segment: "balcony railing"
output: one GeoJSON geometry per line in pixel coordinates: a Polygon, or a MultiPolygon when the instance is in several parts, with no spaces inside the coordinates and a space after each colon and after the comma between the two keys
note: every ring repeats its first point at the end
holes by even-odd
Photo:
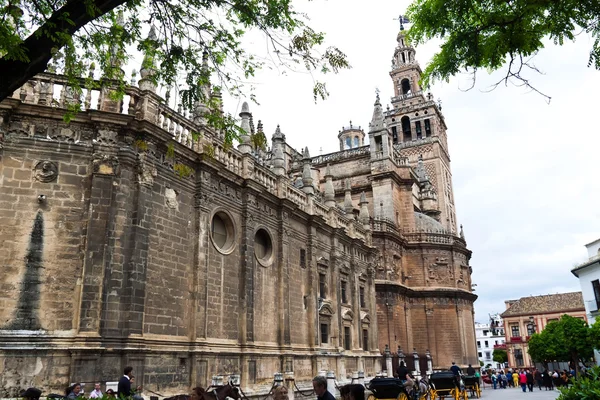
{"type": "Polygon", "coordinates": [[[495,349],[505,350],[507,349],[507,345],[505,344],[497,344],[492,347],[495,349]]]}
{"type": "Polygon", "coordinates": [[[514,336],[510,338],[511,343],[522,343],[523,341],[523,337],[519,336],[514,336]]]}

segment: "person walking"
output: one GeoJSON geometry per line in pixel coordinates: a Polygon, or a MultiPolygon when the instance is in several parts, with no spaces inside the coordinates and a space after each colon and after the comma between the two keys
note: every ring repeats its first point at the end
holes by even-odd
{"type": "Polygon", "coordinates": [[[536,368],[534,374],[534,378],[539,388],[539,390],[542,390],[543,381],[542,378],[542,374],[540,370],[536,368]]]}
{"type": "Polygon", "coordinates": [[[523,392],[526,392],[527,386],[527,379],[526,375],[524,371],[520,371],[522,372],[518,375],[518,380],[523,392]]]}
{"type": "Polygon", "coordinates": [[[127,397],[131,396],[131,378],[133,375],[133,369],[130,365],[124,368],[124,375],[120,379],[118,383],[117,397],[127,397]]]}
{"type": "Polygon", "coordinates": [[[69,392],[66,397],[68,398],[66,399],[75,399],[81,395],[81,385],[78,383],[76,383],[69,388],[69,392]]]}
{"type": "Polygon", "coordinates": [[[526,373],[527,386],[529,391],[529,392],[533,392],[534,380],[534,376],[531,370],[527,370],[526,373]]]}
{"type": "Polygon", "coordinates": [[[515,388],[517,388],[519,384],[519,379],[520,375],[518,370],[515,370],[512,374],[512,382],[515,388]]]}
{"type": "Polygon", "coordinates": [[[101,389],[101,384],[99,383],[95,383],[94,388],[95,389],[91,392],[89,397],[92,398],[102,398],[103,396],[101,389]]]}
{"type": "Polygon", "coordinates": [[[493,385],[493,389],[496,390],[497,388],[497,383],[498,379],[496,374],[494,373],[492,373],[491,376],[491,380],[493,385]]]}
{"type": "Polygon", "coordinates": [[[322,376],[315,376],[312,382],[314,391],[317,396],[317,400],[335,400],[335,398],[327,389],[327,381],[326,377],[322,376]]]}

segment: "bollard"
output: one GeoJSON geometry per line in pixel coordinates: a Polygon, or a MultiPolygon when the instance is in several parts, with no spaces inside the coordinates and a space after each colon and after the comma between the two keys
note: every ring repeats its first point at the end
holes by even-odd
{"type": "Polygon", "coordinates": [[[358,383],[364,386],[364,371],[358,371],[358,383]]]}
{"type": "Polygon", "coordinates": [[[231,374],[229,378],[229,383],[233,386],[239,387],[241,383],[241,378],[239,374],[231,374]]]}
{"type": "Polygon", "coordinates": [[[420,376],[420,366],[418,353],[417,352],[415,347],[413,351],[414,365],[414,376],[420,376]]]}
{"type": "Polygon", "coordinates": [[[405,362],[405,356],[400,346],[398,346],[397,353],[399,359],[399,363],[404,362],[405,362]]]}
{"type": "Polygon", "coordinates": [[[223,385],[223,376],[219,375],[216,375],[212,377],[211,386],[218,387],[224,386],[223,385]]]}
{"type": "Polygon", "coordinates": [[[358,384],[358,371],[354,371],[352,374],[351,380],[351,384],[358,384]]]}
{"type": "Polygon", "coordinates": [[[326,375],[327,381],[327,389],[335,398],[336,396],[335,375],[334,371],[327,371],[326,375]]]}
{"type": "Polygon", "coordinates": [[[279,372],[278,372],[274,374],[274,386],[282,386],[283,384],[283,374],[279,372]]]}
{"type": "Polygon", "coordinates": [[[294,373],[292,372],[286,372],[285,375],[285,386],[287,387],[288,391],[288,399],[290,400],[294,400],[295,394],[295,382],[294,373]]]}
{"type": "Polygon", "coordinates": [[[382,371],[382,376],[383,378],[387,378],[388,376],[388,375],[387,371],[382,371]]]}
{"type": "Polygon", "coordinates": [[[433,372],[432,363],[432,359],[430,351],[427,348],[426,352],[427,362],[427,375],[431,375],[433,372]]]}
{"type": "Polygon", "coordinates": [[[386,366],[386,376],[393,376],[392,356],[390,350],[389,345],[386,344],[385,347],[384,354],[386,366]]]}
{"type": "Polygon", "coordinates": [[[377,378],[381,378],[382,377],[382,373],[381,372],[377,372],[375,376],[377,378]]]}

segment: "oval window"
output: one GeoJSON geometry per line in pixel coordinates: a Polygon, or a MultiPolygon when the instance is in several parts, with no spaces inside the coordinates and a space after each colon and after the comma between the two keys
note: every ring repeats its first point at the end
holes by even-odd
{"type": "Polygon", "coordinates": [[[266,230],[261,228],[256,232],[255,236],[254,249],[255,255],[257,259],[261,264],[266,265],[270,263],[273,251],[272,246],[272,242],[271,238],[269,234],[266,230]]]}
{"type": "Polygon", "coordinates": [[[231,218],[227,213],[220,211],[213,215],[211,222],[210,233],[211,239],[215,247],[222,253],[230,253],[234,247],[234,226],[231,218]]]}

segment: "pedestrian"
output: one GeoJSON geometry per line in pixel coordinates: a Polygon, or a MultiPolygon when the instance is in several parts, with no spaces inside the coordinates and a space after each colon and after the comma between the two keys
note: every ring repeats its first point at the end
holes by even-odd
{"type": "Polygon", "coordinates": [[[529,390],[529,392],[533,392],[534,380],[534,376],[531,370],[527,370],[526,373],[527,386],[529,390]]]}
{"type": "Polygon", "coordinates": [[[413,386],[414,386],[414,382],[411,378],[408,370],[405,365],[404,361],[401,361],[396,371],[398,376],[398,377],[406,388],[408,393],[411,391],[413,386]]]}
{"type": "Polygon", "coordinates": [[[544,372],[542,374],[542,379],[546,390],[552,390],[552,378],[549,372],[545,369],[544,368],[544,372]]]}
{"type": "MultiPolygon", "coordinates": [[[[272,397],[273,397],[273,400],[289,400],[288,392],[288,388],[286,386],[280,385],[282,386],[278,386],[274,389],[272,397]]],[[[342,395],[342,390],[344,386],[340,389],[340,395],[342,395]]],[[[351,399],[346,399],[349,400],[351,399]]]]}
{"type": "Polygon", "coordinates": [[[95,389],[91,392],[89,397],[92,398],[102,398],[103,395],[101,389],[101,384],[99,383],[95,383],[94,388],[95,389]]]}
{"type": "Polygon", "coordinates": [[[144,400],[142,395],[141,394],[142,390],[142,386],[138,385],[137,387],[135,384],[135,377],[133,376],[131,376],[130,380],[131,386],[135,388],[136,389],[132,389],[132,399],[135,400],[144,400]]]}
{"type": "Polygon", "coordinates": [[[518,371],[519,370],[515,370],[512,374],[512,382],[515,388],[518,387],[519,383],[520,375],[518,371]]]}
{"type": "MultiPolygon", "coordinates": [[[[364,400],[364,393],[365,387],[360,384],[348,384],[343,386],[339,389],[340,393],[341,400],[364,400]]],[[[274,400],[279,400],[274,397],[274,400]]]]}
{"type": "Polygon", "coordinates": [[[124,368],[124,375],[120,379],[118,383],[117,393],[117,397],[127,397],[131,396],[131,378],[133,375],[133,369],[130,365],[124,368]]]}
{"type": "Polygon", "coordinates": [[[493,385],[493,389],[496,390],[497,388],[497,381],[498,379],[496,374],[494,373],[492,373],[491,376],[491,380],[493,385]]]}
{"type": "Polygon", "coordinates": [[[111,398],[115,398],[116,397],[115,393],[113,389],[107,389],[106,392],[106,396],[111,398]]]}
{"type": "Polygon", "coordinates": [[[81,390],[81,384],[77,383],[76,383],[73,385],[68,389],[68,393],[66,397],[69,399],[75,399],[81,395],[82,395],[81,390]]]}
{"type": "Polygon", "coordinates": [[[41,390],[36,388],[31,387],[26,390],[21,392],[20,397],[21,397],[26,400],[38,400],[41,396],[42,392],[41,390]]]}
{"type": "Polygon", "coordinates": [[[542,390],[542,386],[543,382],[542,377],[542,373],[536,368],[534,375],[535,380],[539,388],[539,390],[542,390]]]}
{"type": "Polygon", "coordinates": [[[506,389],[507,387],[508,382],[507,378],[507,374],[503,374],[505,373],[501,371],[499,374],[499,377],[501,381],[501,388],[506,389]]]}
{"type": "Polygon", "coordinates": [[[471,364],[469,364],[467,370],[467,375],[471,376],[475,376],[476,372],[475,368],[473,368],[471,364]]]}
{"type": "Polygon", "coordinates": [[[526,392],[527,386],[527,379],[526,375],[524,371],[521,371],[520,375],[519,373],[518,376],[518,381],[521,387],[523,392],[526,392]]]}
{"type": "Polygon", "coordinates": [[[505,376],[508,387],[515,387],[512,373],[510,370],[506,372],[505,376]]]}
{"type": "Polygon", "coordinates": [[[317,400],[335,400],[334,396],[327,390],[327,381],[325,377],[321,376],[314,377],[312,382],[315,393],[317,396],[317,400]]]}

